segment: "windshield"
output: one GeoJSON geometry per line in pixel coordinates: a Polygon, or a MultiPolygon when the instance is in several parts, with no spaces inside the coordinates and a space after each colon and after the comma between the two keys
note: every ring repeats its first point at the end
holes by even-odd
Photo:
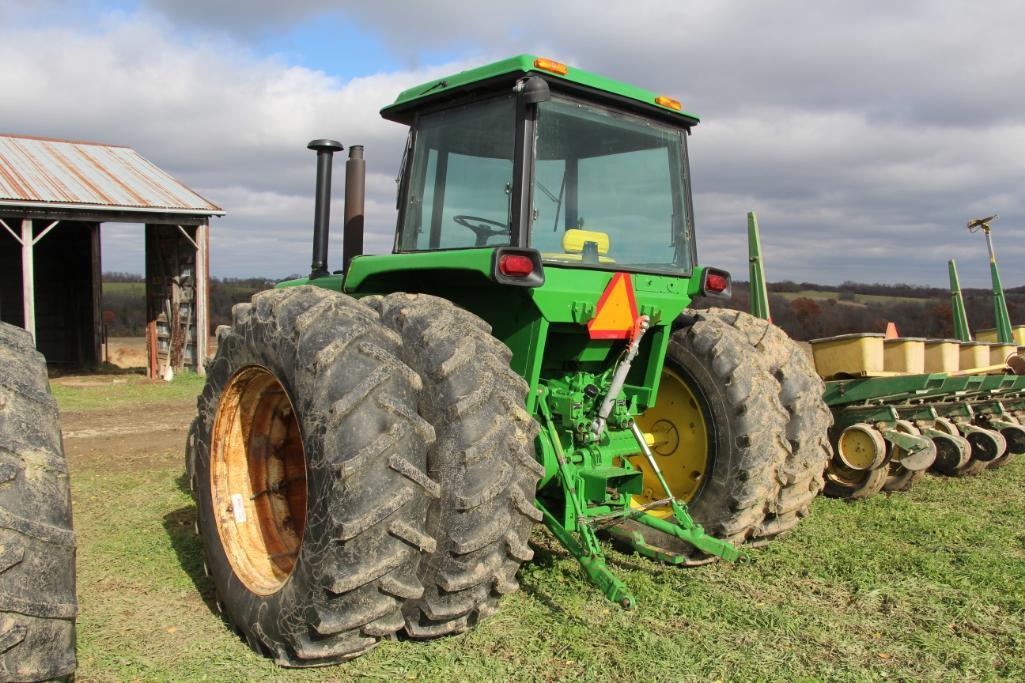
{"type": "Polygon", "coordinates": [[[510,202],[513,173],[513,154],[515,135],[515,110],[513,97],[503,97],[423,115],[418,119],[409,181],[408,200],[403,213],[398,246],[400,251],[412,251],[510,245],[510,202]]]}
{"type": "Polygon", "coordinates": [[[688,235],[687,199],[685,195],[684,130],[560,97],[539,104],[536,138],[531,246],[541,251],[543,260],[588,267],[629,268],[648,271],[686,272],[692,268],[688,235]]]}

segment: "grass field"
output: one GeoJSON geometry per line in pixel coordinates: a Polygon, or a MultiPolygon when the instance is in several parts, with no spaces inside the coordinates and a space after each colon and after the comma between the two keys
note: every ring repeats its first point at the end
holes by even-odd
{"type": "MultiPolygon", "coordinates": [[[[903,303],[917,303],[922,304],[929,303],[931,299],[912,297],[865,294],[855,294],[852,300],[843,303],[867,304],[872,303],[890,304],[903,303]]],[[[799,298],[808,298],[816,300],[839,300],[840,292],[822,290],[803,290],[796,292],[785,292],[773,293],[789,301],[799,298]]]]}
{"type": "Polygon", "coordinates": [[[497,615],[466,635],[428,642],[388,641],[369,654],[339,667],[286,672],[252,653],[215,613],[211,583],[203,576],[201,550],[193,529],[196,508],[183,488],[182,445],[200,381],[192,377],[181,383],[54,387],[62,410],[71,469],[79,558],[79,681],[280,680],[572,680],[1025,679],[1025,458],[971,480],[929,478],[907,494],[884,495],[855,505],[821,498],[794,534],[753,553],[753,561],[680,570],[610,551],[613,566],[635,592],[640,608],[627,613],[604,601],[572,560],[542,530],[535,533],[536,560],[521,572],[522,590],[508,597],[497,615]]]}
{"type": "Polygon", "coordinates": [[[138,374],[127,374],[115,377],[105,376],[88,376],[61,378],[51,383],[51,389],[62,411],[73,411],[107,409],[122,407],[138,408],[152,404],[163,404],[184,401],[194,402],[205,381],[201,376],[190,372],[184,372],[178,376],[174,382],[152,382],[138,374]]]}

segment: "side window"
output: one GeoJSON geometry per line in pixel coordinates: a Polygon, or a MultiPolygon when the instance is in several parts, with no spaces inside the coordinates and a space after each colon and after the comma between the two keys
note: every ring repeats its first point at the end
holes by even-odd
{"type": "Polygon", "coordinates": [[[515,112],[512,97],[503,97],[421,116],[417,123],[417,134],[410,174],[408,199],[404,208],[399,244],[400,250],[413,251],[507,245],[511,243],[511,192],[515,130],[515,112]]]}

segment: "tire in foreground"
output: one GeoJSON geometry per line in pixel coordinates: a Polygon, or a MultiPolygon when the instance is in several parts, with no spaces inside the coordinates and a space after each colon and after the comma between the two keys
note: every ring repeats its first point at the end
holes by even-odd
{"type": "Polygon", "coordinates": [[[0,681],[35,681],[59,679],[72,676],[75,669],[75,620],[77,613],[75,586],[75,538],[73,533],[68,471],[63,451],[56,403],[50,394],[44,358],[35,349],[31,336],[24,330],[0,322],[0,681]]]}

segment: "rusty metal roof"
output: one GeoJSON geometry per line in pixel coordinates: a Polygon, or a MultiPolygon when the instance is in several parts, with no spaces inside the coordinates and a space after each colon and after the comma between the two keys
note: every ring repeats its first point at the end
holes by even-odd
{"type": "Polygon", "coordinates": [[[128,147],[75,141],[15,135],[0,135],[0,206],[153,212],[207,215],[223,215],[224,211],[177,180],[128,147]]]}

